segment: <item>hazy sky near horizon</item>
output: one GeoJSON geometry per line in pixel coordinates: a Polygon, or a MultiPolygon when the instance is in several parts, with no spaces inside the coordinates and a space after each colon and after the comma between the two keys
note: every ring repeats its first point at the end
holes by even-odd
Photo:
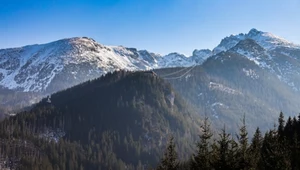
{"type": "Polygon", "coordinates": [[[190,55],[194,49],[212,49],[226,36],[233,34],[246,33],[252,28],[272,33],[295,43],[300,44],[300,0],[0,0],[0,16],[1,20],[0,33],[0,49],[4,48],[24,46],[24,45],[45,43],[64,38],[83,36],[91,37],[102,44],[109,45],[122,45],[128,47],[134,47],[140,49],[146,49],[155,53],[166,54],[172,52],[177,52],[190,55]]]}

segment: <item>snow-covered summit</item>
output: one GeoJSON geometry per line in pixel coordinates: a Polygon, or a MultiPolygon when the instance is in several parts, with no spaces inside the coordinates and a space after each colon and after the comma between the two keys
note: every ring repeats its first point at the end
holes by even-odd
{"type": "Polygon", "coordinates": [[[300,50],[300,46],[286,40],[285,39],[272,34],[272,33],[265,32],[259,31],[255,29],[251,29],[248,34],[245,35],[246,38],[249,38],[254,40],[260,45],[264,48],[268,50],[277,48],[278,47],[284,47],[295,48],[299,48],[300,50]]]}
{"type": "Polygon", "coordinates": [[[100,76],[109,72],[122,69],[125,70],[145,70],[159,68],[185,66],[190,66],[193,62],[189,61],[188,57],[178,53],[174,53],[164,56],[143,50],[138,50],[135,48],[129,48],[121,46],[107,46],[97,43],[94,39],[86,37],[75,37],[60,40],[46,44],[32,45],[16,48],[4,49],[0,50],[0,86],[11,89],[18,89],[24,91],[47,91],[52,92],[66,88],[74,85],[100,76]]]}
{"type": "Polygon", "coordinates": [[[274,35],[270,33],[259,31],[255,29],[251,29],[247,34],[232,35],[223,39],[218,47],[214,48],[215,57],[213,57],[217,59],[221,56],[220,61],[230,57],[233,54],[237,54],[246,58],[253,62],[261,68],[267,70],[271,73],[276,75],[280,81],[282,81],[287,84],[295,90],[300,91],[299,87],[300,85],[299,77],[300,73],[300,62],[299,58],[300,54],[300,46],[292,43],[284,39],[274,35]]]}
{"type": "Polygon", "coordinates": [[[213,50],[213,54],[216,54],[223,51],[226,51],[238,44],[241,40],[250,39],[254,40],[254,41],[267,50],[270,50],[274,49],[278,47],[282,47],[295,48],[300,49],[300,46],[286,40],[282,38],[267,32],[260,31],[254,28],[253,28],[246,34],[241,33],[241,34],[236,35],[232,35],[223,39],[222,40],[218,46],[213,50]]]}
{"type": "Polygon", "coordinates": [[[197,50],[197,49],[193,51],[193,55],[190,57],[190,61],[192,61],[198,64],[200,64],[204,62],[205,60],[211,56],[212,56],[212,51],[208,49],[197,50]]]}
{"type": "Polygon", "coordinates": [[[171,53],[163,57],[159,58],[158,63],[159,68],[174,67],[179,67],[177,66],[186,67],[193,65],[193,62],[190,62],[186,56],[185,55],[174,52],[175,53],[171,53]]]}
{"type": "MultiPolygon", "coordinates": [[[[10,89],[20,89],[24,91],[43,91],[53,84],[53,80],[59,79],[63,77],[69,80],[70,85],[74,85],[92,78],[98,77],[103,74],[116,70],[123,69],[129,70],[148,69],[153,67],[142,59],[137,51],[138,50],[122,47],[113,47],[101,45],[91,38],[83,37],[78,37],[74,38],[64,39],[53,42],[47,44],[27,46],[18,48],[4,49],[0,50],[0,85],[10,89]]],[[[62,81],[57,84],[64,84],[62,81]]],[[[67,87],[67,85],[62,86],[67,87]]]]}

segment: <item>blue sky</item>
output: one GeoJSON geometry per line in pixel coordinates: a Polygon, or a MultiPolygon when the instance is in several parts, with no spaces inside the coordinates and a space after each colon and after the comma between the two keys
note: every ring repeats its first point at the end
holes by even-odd
{"type": "Polygon", "coordinates": [[[222,38],[231,34],[246,33],[252,28],[272,33],[287,39],[293,42],[300,44],[300,0],[0,0],[0,16],[1,20],[0,33],[0,48],[16,47],[30,44],[45,43],[64,38],[82,36],[92,37],[101,44],[112,45],[121,45],[129,47],[135,47],[139,49],[146,49],[153,52],[164,54],[171,52],[179,52],[190,56],[193,50],[207,48],[211,49],[217,45],[222,38]]]}

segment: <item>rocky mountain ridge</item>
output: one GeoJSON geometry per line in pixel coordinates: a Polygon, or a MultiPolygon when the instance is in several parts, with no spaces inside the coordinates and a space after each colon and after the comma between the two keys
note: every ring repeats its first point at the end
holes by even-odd
{"type": "Polygon", "coordinates": [[[256,64],[277,74],[279,78],[287,83],[296,90],[298,90],[296,86],[298,79],[292,71],[300,74],[298,58],[300,53],[300,46],[296,45],[270,33],[259,31],[255,29],[251,29],[247,34],[232,35],[223,39],[219,45],[211,51],[210,49],[198,50],[194,50],[192,56],[186,57],[185,55],[174,52],[164,56],[144,50],[138,50],[134,48],[129,48],[121,46],[106,46],[98,43],[91,38],[83,37],[78,37],[60,40],[46,44],[36,45],[32,45],[16,48],[4,49],[0,50],[0,87],[27,92],[40,92],[48,94],[71,87],[75,85],[98,77],[105,74],[118,70],[129,70],[133,71],[175,67],[187,67],[196,65],[200,65],[208,58],[213,57],[217,57],[219,53],[230,51],[238,53],[255,62],[256,64]]]}

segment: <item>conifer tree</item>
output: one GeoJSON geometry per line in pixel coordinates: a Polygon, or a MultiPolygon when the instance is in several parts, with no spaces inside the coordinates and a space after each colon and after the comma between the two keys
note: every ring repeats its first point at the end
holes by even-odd
{"type": "Polygon", "coordinates": [[[197,144],[197,153],[194,155],[193,156],[191,163],[191,169],[198,169],[207,170],[211,169],[210,161],[211,157],[210,141],[212,136],[212,134],[210,130],[210,124],[208,121],[208,117],[205,117],[204,124],[201,126],[202,134],[199,135],[200,140],[197,144]]]}
{"type": "Polygon", "coordinates": [[[213,144],[213,169],[220,170],[227,169],[231,169],[229,162],[229,154],[230,138],[229,140],[230,134],[229,135],[226,131],[225,125],[220,134],[219,133],[220,138],[217,142],[213,144]]]}
{"type": "Polygon", "coordinates": [[[157,169],[158,170],[177,170],[179,167],[179,163],[177,155],[176,148],[175,150],[174,138],[175,137],[171,136],[169,142],[169,143],[162,159],[157,169]]]}
{"type": "Polygon", "coordinates": [[[257,128],[253,136],[249,150],[250,160],[250,169],[257,169],[262,166],[261,165],[260,157],[261,159],[260,153],[262,145],[263,138],[262,137],[261,132],[259,128],[257,128]]]}
{"type": "Polygon", "coordinates": [[[249,161],[248,144],[248,133],[246,127],[245,116],[244,114],[242,121],[242,125],[239,132],[239,135],[237,135],[239,145],[238,156],[239,161],[238,162],[239,169],[249,169],[250,164],[249,161]]]}
{"type": "Polygon", "coordinates": [[[284,132],[285,122],[283,112],[280,112],[280,114],[278,120],[278,130],[279,140],[283,140],[284,136],[284,132]]]}
{"type": "Polygon", "coordinates": [[[290,147],[290,154],[291,168],[294,169],[300,169],[300,141],[299,143],[297,132],[294,132],[294,133],[292,144],[290,147]]]}
{"type": "Polygon", "coordinates": [[[228,158],[228,162],[230,169],[240,169],[239,166],[239,157],[238,152],[239,154],[239,148],[238,144],[234,138],[232,137],[230,141],[229,150],[228,158]]]}
{"type": "Polygon", "coordinates": [[[288,152],[284,144],[280,142],[279,143],[278,135],[276,130],[272,130],[268,132],[265,135],[262,146],[261,153],[261,157],[263,165],[265,169],[272,169],[277,170],[286,169],[290,169],[290,164],[288,160],[287,161],[288,157],[287,151],[288,152]]]}
{"type": "MultiPolygon", "coordinates": [[[[293,124],[294,124],[292,119],[293,118],[289,117],[284,127],[284,132],[282,132],[282,136],[283,135],[288,139],[292,139],[294,134],[294,128],[293,124]]],[[[283,137],[282,138],[283,140],[283,137]]]]}

